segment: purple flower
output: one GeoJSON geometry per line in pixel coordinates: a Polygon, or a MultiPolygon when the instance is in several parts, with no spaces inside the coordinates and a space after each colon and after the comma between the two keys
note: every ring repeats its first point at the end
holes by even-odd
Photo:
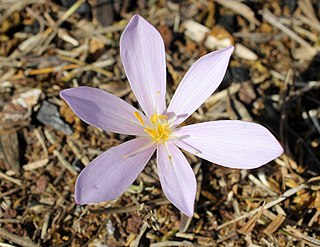
{"type": "Polygon", "coordinates": [[[95,203],[114,199],[121,195],[134,181],[156,151],[158,172],[162,188],[167,198],[180,210],[189,217],[193,216],[196,190],[196,181],[195,176],[187,160],[179,148],[183,149],[199,157],[226,167],[244,169],[256,168],[276,158],[284,151],[270,132],[261,125],[240,121],[227,120],[207,122],[180,127],[179,124],[186,120],[216,89],[223,79],[232,52],[234,48],[230,47],[207,54],[193,64],[180,83],[167,109],[166,106],[166,68],[164,44],[160,35],[156,29],[139,15],[135,15],[130,21],[123,33],[120,40],[120,54],[127,77],[133,91],[144,113],[138,110],[121,99],[105,91],[88,87],[80,87],[63,90],[61,96],[84,122],[108,131],[129,135],[134,135],[138,137],[108,150],[91,162],[80,174],[77,180],[75,190],[75,197],[78,204],[95,203]]]}

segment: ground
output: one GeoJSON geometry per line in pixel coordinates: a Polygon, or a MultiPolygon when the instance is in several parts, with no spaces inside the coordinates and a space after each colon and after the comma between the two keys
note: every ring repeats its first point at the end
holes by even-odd
{"type": "Polygon", "coordinates": [[[184,1],[145,0],[133,1],[34,1],[2,0],[0,6],[0,246],[224,246],[320,246],[320,123],[320,86],[319,59],[320,41],[320,2],[311,0],[253,1],[222,0],[184,1]],[[193,123],[221,119],[236,119],[259,123],[268,128],[276,137],[284,148],[284,154],[261,168],[253,170],[235,170],[222,167],[185,153],[196,175],[198,185],[194,215],[191,219],[183,215],[165,198],[160,186],[154,157],[130,189],[114,201],[84,206],[76,205],[74,199],[74,185],[78,174],[90,161],[109,148],[122,143],[132,137],[110,133],[87,125],[76,117],[59,95],[60,90],[81,85],[90,86],[106,90],[139,107],[126,79],[119,55],[119,38],[130,17],[138,12],[157,28],[165,42],[167,61],[167,98],[170,99],[186,71],[200,57],[214,50],[231,45],[236,47],[224,80],[218,89],[186,122],[193,123]]]}

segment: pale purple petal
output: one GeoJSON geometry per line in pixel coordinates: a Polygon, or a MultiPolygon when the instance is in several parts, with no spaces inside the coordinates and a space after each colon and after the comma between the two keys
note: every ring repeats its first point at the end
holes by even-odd
{"type": "Polygon", "coordinates": [[[181,211],[188,216],[192,217],[194,210],[194,205],[196,190],[196,179],[194,174],[187,160],[180,150],[171,142],[167,142],[166,144],[158,146],[157,153],[158,173],[163,191],[167,198],[181,211]]]}
{"type": "Polygon", "coordinates": [[[222,120],[191,125],[179,128],[174,133],[178,140],[174,141],[176,145],[185,150],[211,162],[227,167],[231,168],[250,169],[259,167],[280,156],[283,152],[283,150],[279,143],[271,133],[264,127],[258,124],[234,120],[222,120]]]}
{"type": "Polygon", "coordinates": [[[146,146],[149,148],[143,148],[147,145],[150,145],[150,140],[145,138],[136,138],[138,139],[131,140],[120,145],[112,148],[102,154],[95,159],[81,172],[76,181],[75,194],[76,204],[85,204],[101,202],[115,199],[127,190],[127,189],[134,181],[141,172],[149,160],[156,149],[156,145],[146,146]],[[131,154],[139,149],[144,149],[142,151],[132,155],[131,154]],[[126,155],[130,155],[127,158],[126,155]]]}
{"type": "Polygon", "coordinates": [[[64,90],[60,92],[60,96],[66,101],[76,115],[85,122],[96,127],[109,131],[123,134],[134,135],[145,135],[143,128],[136,117],[134,116],[134,112],[139,112],[144,121],[148,121],[145,116],[135,108],[127,103],[123,100],[105,91],[90,87],[83,86],[64,90]]]}
{"type": "Polygon", "coordinates": [[[220,84],[224,77],[229,61],[231,55],[235,47],[231,46],[230,47],[213,52],[206,55],[201,58],[193,64],[180,83],[175,93],[167,110],[167,114],[170,116],[175,116],[174,123],[176,125],[182,122],[186,119],[203,104],[206,99],[213,93],[220,84]]]}
{"type": "Polygon", "coordinates": [[[165,98],[166,90],[166,67],[164,43],[158,31],[149,23],[139,15],[134,15],[125,29],[120,40],[120,52],[121,58],[128,80],[135,95],[140,105],[147,116],[149,117],[155,113],[162,114],[166,108],[165,98]]]}

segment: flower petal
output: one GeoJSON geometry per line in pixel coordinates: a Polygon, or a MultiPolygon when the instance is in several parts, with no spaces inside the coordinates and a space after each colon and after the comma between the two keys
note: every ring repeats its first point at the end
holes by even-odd
{"type": "Polygon", "coordinates": [[[80,174],[77,179],[75,189],[75,198],[77,204],[84,204],[101,202],[115,199],[127,190],[127,189],[134,181],[141,172],[149,160],[156,149],[155,145],[149,147],[138,153],[124,157],[127,155],[150,144],[150,140],[143,138],[137,138],[124,143],[118,146],[112,148],[102,154],[92,161],[80,174]]]}
{"type": "Polygon", "coordinates": [[[174,122],[175,126],[179,124],[189,117],[192,113],[200,107],[204,102],[216,89],[220,84],[224,77],[229,61],[231,55],[235,47],[231,46],[230,47],[213,52],[206,55],[201,58],[193,64],[180,83],[168,107],[167,112],[168,115],[175,116],[174,122]]]}
{"type": "Polygon", "coordinates": [[[139,112],[143,120],[147,121],[145,116],[135,108],[127,103],[123,100],[105,91],[90,87],[83,86],[64,90],[60,92],[60,96],[66,101],[76,115],[85,122],[96,127],[101,128],[108,131],[131,135],[145,135],[143,128],[134,114],[134,112],[139,112]]]}
{"type": "Polygon", "coordinates": [[[166,67],[164,43],[158,31],[149,23],[145,19],[138,15],[134,15],[128,24],[123,33],[120,40],[120,52],[121,58],[128,80],[135,95],[145,114],[150,117],[156,112],[161,115],[166,109],[165,97],[166,91],[166,67]]]}
{"type": "Polygon", "coordinates": [[[166,196],[172,203],[174,205],[185,214],[190,217],[192,217],[194,210],[194,205],[196,190],[196,179],[194,174],[187,160],[180,150],[171,142],[168,142],[164,145],[159,145],[157,151],[158,173],[163,191],[166,196]]]}
{"type": "Polygon", "coordinates": [[[241,121],[225,120],[208,122],[186,126],[176,130],[173,134],[179,139],[173,142],[181,148],[200,157],[209,161],[229,168],[250,169],[259,167],[265,164],[279,156],[283,153],[283,149],[273,135],[264,127],[258,124],[241,121]]]}

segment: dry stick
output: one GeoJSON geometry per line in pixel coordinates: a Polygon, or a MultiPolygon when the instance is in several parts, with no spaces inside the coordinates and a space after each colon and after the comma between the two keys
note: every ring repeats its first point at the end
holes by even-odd
{"type": "Polygon", "coordinates": [[[14,188],[2,193],[0,193],[0,198],[2,198],[6,196],[8,196],[15,193],[20,190],[21,190],[21,187],[18,187],[14,188]]]}
{"type": "Polygon", "coordinates": [[[70,148],[75,155],[83,164],[83,165],[87,166],[90,162],[89,158],[85,155],[82,153],[81,153],[80,149],[76,146],[74,142],[71,138],[67,138],[67,143],[70,148]]]}
{"type": "Polygon", "coordinates": [[[54,27],[48,29],[51,30],[51,33],[44,44],[42,48],[38,49],[40,54],[46,50],[49,45],[56,35],[57,35],[59,26],[71,16],[85,1],[86,0],[79,0],[73,4],[61,17],[55,25],[54,27]]]}
{"type": "Polygon", "coordinates": [[[42,133],[40,133],[39,129],[35,129],[34,132],[34,133],[40,144],[44,152],[46,158],[50,157],[49,156],[47,148],[43,137],[42,133]]]}
{"type": "Polygon", "coordinates": [[[194,246],[196,245],[188,241],[163,241],[165,242],[154,243],[150,244],[150,247],[158,247],[175,246],[194,246]]]}
{"type": "Polygon", "coordinates": [[[51,67],[38,69],[34,69],[26,70],[25,75],[28,76],[35,75],[39,75],[53,73],[61,72],[74,69],[77,68],[81,67],[80,66],[76,64],[68,64],[70,65],[61,66],[51,67]]]}
{"type": "Polygon", "coordinates": [[[108,219],[105,219],[100,226],[98,230],[94,235],[95,236],[91,236],[93,237],[91,238],[83,245],[81,246],[86,247],[93,241],[93,240],[97,238],[102,231],[104,229],[105,229],[108,219]]]}
{"type": "Polygon", "coordinates": [[[301,0],[297,2],[299,3],[298,4],[303,13],[314,23],[318,26],[320,25],[320,23],[317,17],[311,2],[310,0],[301,0]]]}
{"type": "Polygon", "coordinates": [[[295,13],[294,16],[298,20],[309,26],[314,29],[318,31],[320,31],[320,25],[318,25],[307,17],[301,14],[295,13]]]}
{"type": "Polygon", "coordinates": [[[43,0],[26,0],[24,1],[18,1],[10,6],[5,12],[1,17],[0,15],[0,23],[1,23],[6,19],[10,17],[14,12],[21,12],[19,11],[25,8],[25,6],[35,4],[42,4],[46,2],[43,0]]]}
{"type": "Polygon", "coordinates": [[[17,224],[21,223],[21,220],[19,219],[0,219],[0,225],[1,223],[8,224],[17,224]]]}
{"type": "Polygon", "coordinates": [[[248,178],[256,185],[261,188],[268,192],[271,196],[277,196],[278,194],[265,185],[258,179],[253,175],[251,174],[249,174],[248,178]]]}
{"type": "Polygon", "coordinates": [[[304,47],[309,51],[311,55],[315,55],[317,51],[314,47],[313,47],[307,42],[293,31],[281,23],[277,17],[268,10],[267,9],[263,9],[265,10],[262,10],[262,15],[264,19],[272,25],[276,27],[285,33],[291,38],[304,47]]]}
{"type": "Polygon", "coordinates": [[[77,173],[72,166],[62,155],[58,150],[54,150],[53,153],[58,159],[61,165],[69,171],[72,175],[76,176],[78,175],[77,173]]]}
{"type": "MultiPolygon", "coordinates": [[[[280,197],[273,201],[269,202],[264,205],[264,209],[268,209],[278,204],[299,191],[306,188],[307,186],[306,184],[302,184],[294,188],[288,190],[280,197]]],[[[243,219],[251,216],[258,212],[261,208],[262,207],[259,207],[234,219],[223,224],[217,227],[217,230],[219,230],[229,225],[237,222],[243,219]]]]}
{"type": "Polygon", "coordinates": [[[48,213],[46,213],[44,217],[44,222],[42,226],[40,238],[43,240],[46,238],[48,227],[49,226],[50,214],[48,213]]]}
{"type": "MultiPolygon", "coordinates": [[[[138,211],[138,206],[136,205],[131,206],[124,207],[110,208],[112,207],[103,209],[90,210],[91,213],[103,213],[107,214],[118,213],[118,214],[123,213],[127,213],[134,212],[138,211]]],[[[144,203],[145,204],[145,208],[149,209],[148,210],[153,208],[157,206],[166,205],[171,203],[165,198],[163,197],[161,198],[152,200],[144,203]]]]}
{"type": "MultiPolygon", "coordinates": [[[[80,66],[79,67],[77,71],[77,69],[73,70],[74,71],[69,72],[69,74],[65,76],[63,80],[69,80],[72,75],[73,77],[73,74],[78,72],[79,69],[80,70],[91,70],[101,74],[107,77],[112,77],[113,75],[112,73],[97,66],[100,63],[87,64],[84,62],[77,59],[68,57],[66,56],[60,55],[59,58],[65,61],[67,61],[75,64],[80,66]]],[[[105,64],[104,66],[106,66],[105,64]]]]}
{"type": "Polygon", "coordinates": [[[0,237],[7,240],[12,241],[14,243],[24,247],[39,247],[39,245],[32,242],[31,239],[30,239],[26,237],[21,237],[4,229],[0,228],[0,237]]]}
{"type": "Polygon", "coordinates": [[[13,178],[9,176],[4,173],[0,172],[0,178],[4,179],[11,182],[12,183],[17,184],[15,185],[21,186],[22,184],[21,180],[13,178]]]}
{"type": "Polygon", "coordinates": [[[293,227],[289,225],[288,224],[284,230],[284,231],[288,233],[294,238],[304,240],[309,245],[313,247],[315,247],[320,246],[320,240],[317,239],[309,236],[304,235],[303,233],[293,227]]]}
{"type": "Polygon", "coordinates": [[[139,234],[136,238],[132,243],[131,245],[130,243],[130,247],[139,247],[139,244],[141,239],[143,235],[147,229],[148,228],[148,224],[146,223],[144,223],[141,228],[139,234]]]}

